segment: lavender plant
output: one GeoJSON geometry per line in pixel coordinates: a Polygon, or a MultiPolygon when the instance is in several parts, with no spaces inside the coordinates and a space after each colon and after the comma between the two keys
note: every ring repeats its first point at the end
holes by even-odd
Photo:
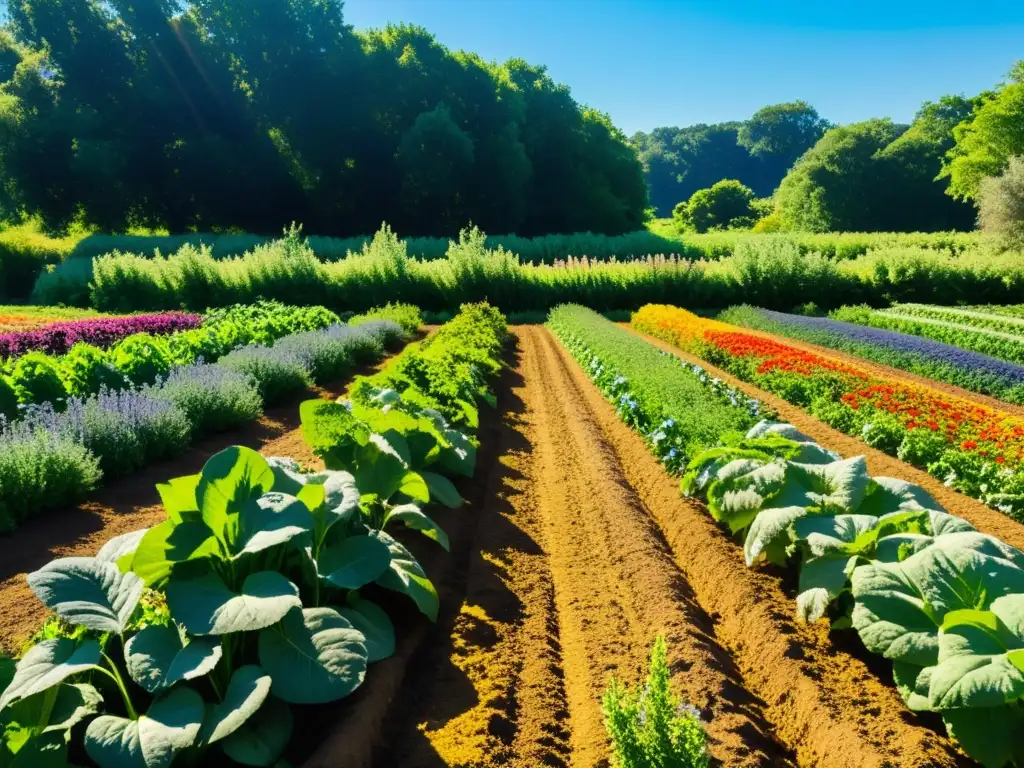
{"type": "Polygon", "coordinates": [[[250,345],[233,351],[220,360],[216,365],[249,376],[257,382],[259,393],[265,404],[272,405],[291,395],[301,391],[309,386],[310,380],[302,359],[294,350],[271,348],[258,345],[250,345]]]}
{"type": "Polygon", "coordinates": [[[263,403],[257,382],[253,376],[224,366],[199,362],[188,366],[180,366],[173,369],[166,379],[161,380],[148,391],[154,399],[169,401],[187,416],[193,435],[205,434],[224,430],[258,418],[263,411],[263,403]]]}

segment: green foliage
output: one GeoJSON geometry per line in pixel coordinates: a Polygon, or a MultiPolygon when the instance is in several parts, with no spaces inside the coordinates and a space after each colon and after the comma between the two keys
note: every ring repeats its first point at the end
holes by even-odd
{"type": "Polygon", "coordinates": [[[803,100],[762,107],[738,131],[737,142],[749,150],[752,155],[758,157],[775,156],[784,167],[788,168],[808,149],[814,144],[831,125],[819,116],[816,110],[803,100]]]}
{"type": "Polygon", "coordinates": [[[974,200],[978,196],[983,179],[1000,175],[1005,170],[1011,156],[1024,154],[1024,73],[1018,64],[1010,73],[1011,81],[998,88],[994,94],[988,94],[976,107],[972,115],[955,129],[955,144],[941,170],[941,176],[949,178],[949,194],[958,199],[974,200]]]}
{"type": "Polygon", "coordinates": [[[58,360],[60,378],[68,396],[81,398],[98,393],[102,388],[119,389],[131,384],[125,375],[112,366],[103,350],[80,341],[58,360]]]}
{"type": "Polygon", "coordinates": [[[1002,239],[1008,246],[1024,250],[1024,154],[1009,158],[1005,171],[1000,175],[983,179],[980,184],[977,200],[979,209],[979,224],[982,230],[1002,239]]]}
{"type": "Polygon", "coordinates": [[[42,352],[31,352],[7,363],[11,383],[19,402],[25,404],[33,404],[52,403],[59,409],[66,397],[67,393],[61,380],[61,370],[54,357],[42,352]]]}
{"type": "Polygon", "coordinates": [[[681,229],[692,229],[699,233],[714,229],[748,228],[753,225],[756,215],[753,205],[754,199],[753,192],[739,181],[730,179],[717,182],[709,188],[696,191],[685,204],[681,203],[673,209],[673,215],[677,220],[681,229]]]}
{"type": "Polygon", "coordinates": [[[140,333],[125,338],[110,349],[108,353],[108,358],[114,367],[136,385],[151,383],[159,377],[166,376],[174,362],[170,348],[166,339],[146,333],[140,333]]]}
{"type": "Polygon", "coordinates": [[[701,724],[699,710],[683,702],[670,691],[670,677],[664,637],[659,635],[652,650],[649,675],[643,688],[627,691],[620,681],[613,679],[602,699],[602,708],[613,751],[613,764],[618,768],[706,768],[710,763],[707,747],[707,736],[701,724]]]}
{"type": "Polygon", "coordinates": [[[605,116],[583,107],[541,67],[514,58],[500,65],[471,54],[447,50],[423,28],[402,24],[358,33],[345,23],[341,3],[289,0],[261,9],[241,0],[212,5],[155,3],[144,8],[84,2],[67,9],[57,0],[15,0],[8,11],[13,42],[6,53],[20,61],[4,88],[1,213],[37,213],[48,229],[61,229],[76,220],[112,233],[138,226],[165,228],[173,232],[246,230],[264,234],[291,220],[302,220],[323,234],[354,235],[371,231],[386,216],[413,234],[452,236],[469,220],[495,231],[535,234],[581,231],[620,233],[641,228],[647,201],[642,169],[635,152],[605,116]],[[104,75],[98,91],[94,73],[100,62],[104,75]]]}
{"type": "Polygon", "coordinates": [[[418,331],[423,322],[421,313],[418,307],[410,304],[396,303],[389,303],[382,307],[375,307],[361,314],[351,317],[348,322],[349,325],[356,326],[372,320],[390,320],[399,324],[408,335],[418,331]]]}

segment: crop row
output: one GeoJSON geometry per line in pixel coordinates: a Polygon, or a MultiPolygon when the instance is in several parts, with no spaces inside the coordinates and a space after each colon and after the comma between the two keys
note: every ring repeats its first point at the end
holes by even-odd
{"type": "Polygon", "coordinates": [[[735,325],[817,344],[1013,403],[1024,404],[1024,365],[1009,362],[949,344],[910,334],[822,317],[813,317],[783,313],[740,305],[720,314],[718,319],[735,325]]]}
{"type": "MultiPolygon", "coordinates": [[[[197,437],[257,419],[265,406],[306,389],[312,383],[328,384],[351,372],[356,364],[374,360],[406,337],[402,327],[388,320],[376,320],[357,326],[332,325],[322,330],[294,333],[278,340],[272,347],[252,343],[237,347],[215,363],[197,362],[170,368],[152,383],[138,388],[107,389],[104,385],[96,394],[59,401],[20,409],[20,420],[0,425],[0,530],[11,530],[28,516],[77,501],[98,485],[101,479],[129,474],[154,461],[179,454],[197,437]]],[[[234,314],[255,311],[251,308],[239,308],[234,314]]]]}
{"type": "Polygon", "coordinates": [[[98,318],[107,316],[95,311],[79,308],[57,307],[47,307],[16,305],[5,305],[0,312],[0,333],[33,330],[56,322],[98,318]]]}
{"type": "Polygon", "coordinates": [[[732,325],[699,317],[674,306],[648,305],[634,315],[633,326],[692,352],[739,377],[781,397],[845,433],[861,436],[867,444],[922,468],[956,490],[979,499],[1016,518],[1024,518],[1024,419],[907,381],[885,379],[857,366],[799,349],[762,335],[752,335],[732,325]]]}
{"type": "Polygon", "coordinates": [[[985,320],[960,310],[919,305],[898,305],[888,310],[873,310],[864,306],[843,307],[830,314],[835,319],[910,334],[946,343],[1011,362],[1024,364],[1024,329],[1015,318],[1008,318],[991,315],[985,320]]]}
{"type": "MultiPolygon", "coordinates": [[[[356,382],[349,401],[305,403],[302,428],[327,469],[310,474],[289,458],[267,458],[237,446],[213,456],[198,475],[176,478],[158,487],[168,517],[162,524],[110,540],[95,557],[59,558],[27,577],[32,590],[59,618],[18,663],[2,667],[0,710],[6,756],[27,765],[44,752],[61,765],[79,754],[101,768],[154,767],[210,761],[257,766],[279,765],[291,741],[294,705],[323,705],[347,697],[363,683],[369,665],[395,653],[395,624],[388,609],[406,612],[403,602],[387,601],[387,590],[406,596],[432,621],[438,616],[438,593],[413,553],[392,534],[400,527],[419,532],[448,549],[447,535],[428,514],[430,503],[456,508],[463,502],[450,478],[474,475],[477,443],[473,435],[479,401],[492,398],[486,381],[500,369],[505,319],[487,306],[467,307],[425,343],[412,345],[383,372],[356,382]]],[[[316,709],[305,709],[304,717],[319,717],[316,709]]]]}
{"type": "MultiPolygon", "coordinates": [[[[79,340],[66,354],[52,354],[41,351],[28,352],[0,366],[0,416],[10,420],[18,419],[26,406],[50,404],[56,410],[63,410],[67,398],[84,398],[99,393],[101,389],[117,390],[154,383],[158,378],[167,376],[174,367],[201,362],[212,363],[236,348],[249,344],[270,344],[289,334],[322,329],[339,322],[338,316],[322,307],[292,307],[273,302],[260,302],[254,305],[240,305],[208,312],[204,318],[184,315],[181,330],[162,336],[145,331],[125,336],[108,350],[79,340]]],[[[168,321],[166,316],[157,316],[159,327],[172,332],[168,325],[178,325],[178,320],[168,321]]],[[[140,327],[130,323],[121,327],[140,327]]]]}
{"type": "MultiPolygon", "coordinates": [[[[704,498],[710,514],[743,544],[744,557],[749,567],[765,563],[798,568],[796,612],[803,622],[828,618],[834,630],[854,629],[867,649],[893,662],[895,684],[909,709],[940,714],[950,734],[965,751],[988,768],[1024,765],[1024,750],[1018,736],[1024,725],[1024,553],[976,530],[965,521],[946,513],[922,488],[899,479],[869,476],[863,456],[843,459],[787,425],[764,419],[745,433],[723,432],[717,442],[691,458],[682,473],[674,463],[664,462],[662,418],[681,423],[699,415],[702,407],[721,408],[721,385],[690,364],[628,376],[616,367],[612,350],[626,345],[623,341],[606,346],[605,340],[623,332],[583,308],[565,307],[552,312],[549,326],[630,426],[637,430],[671,473],[682,475],[681,491],[704,498]],[[681,375],[706,384],[706,400],[667,414],[661,402],[645,393],[657,390],[656,379],[665,378],[664,387],[678,387],[681,375]]],[[[636,336],[631,341],[638,355],[650,355],[648,344],[636,336]]],[[[749,414],[755,409],[735,393],[737,414],[749,414]]]]}

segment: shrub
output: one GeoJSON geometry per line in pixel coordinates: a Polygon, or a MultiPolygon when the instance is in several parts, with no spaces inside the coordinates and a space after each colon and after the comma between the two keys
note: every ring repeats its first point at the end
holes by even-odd
{"type": "Polygon", "coordinates": [[[149,390],[153,398],[171,402],[187,416],[194,436],[224,430],[258,418],[262,414],[263,404],[256,381],[247,374],[216,364],[197,363],[192,365],[177,367],[159,385],[149,390]]]}
{"type": "Polygon", "coordinates": [[[978,201],[979,213],[979,225],[982,230],[1001,238],[1011,247],[1024,248],[1024,154],[1010,158],[1007,168],[1001,175],[983,179],[980,184],[978,201]]]}
{"type": "Polygon", "coordinates": [[[261,346],[246,346],[230,353],[221,359],[217,364],[230,370],[236,371],[251,377],[257,384],[260,395],[266,405],[273,405],[287,397],[308,388],[311,382],[302,361],[296,354],[261,346]]]}
{"type": "Polygon", "coordinates": [[[898,419],[881,416],[876,416],[862,427],[861,435],[866,444],[871,447],[891,455],[897,452],[908,431],[898,419]]]}
{"type": "Polygon", "coordinates": [[[398,324],[406,333],[411,334],[416,332],[422,324],[422,316],[419,308],[411,304],[397,303],[393,304],[389,302],[386,306],[371,309],[364,313],[353,317],[348,321],[348,325],[357,326],[372,320],[390,320],[398,324]]]}
{"type": "Polygon", "coordinates": [[[131,385],[130,380],[122,373],[113,367],[102,350],[90,344],[78,343],[65,355],[59,359],[59,376],[68,396],[81,398],[98,393],[103,388],[120,389],[131,385]]]}
{"type": "Polygon", "coordinates": [[[61,379],[59,366],[54,358],[42,352],[34,352],[23,355],[10,365],[10,379],[19,402],[25,404],[53,403],[57,408],[61,407],[66,398],[66,391],[61,379]]]}
{"type": "Polygon", "coordinates": [[[926,467],[939,459],[948,447],[945,437],[938,433],[925,430],[907,430],[897,450],[897,457],[901,460],[917,466],[926,467]]]}
{"type": "Polygon", "coordinates": [[[144,385],[154,382],[157,378],[168,374],[173,364],[173,359],[169,344],[163,339],[144,333],[134,335],[123,340],[110,350],[109,359],[116,369],[123,373],[136,385],[144,385]]]}
{"type": "Polygon", "coordinates": [[[0,372],[0,425],[5,420],[10,420],[14,418],[18,410],[18,400],[16,391],[9,377],[0,372]]]}
{"type": "Polygon", "coordinates": [[[0,531],[10,531],[29,516],[78,501],[98,484],[101,474],[97,457],[79,443],[67,436],[39,430],[14,427],[0,431],[0,531]]]}
{"type": "MultiPolygon", "coordinates": [[[[356,363],[375,359],[384,350],[373,332],[376,323],[358,329],[346,326],[334,326],[325,330],[292,335],[283,339],[275,345],[274,350],[300,362],[314,383],[325,384],[335,381],[350,373],[356,363]]],[[[401,334],[401,329],[390,323],[397,333],[401,334]]]]}
{"type": "Polygon", "coordinates": [[[697,190],[685,204],[681,204],[674,209],[674,213],[680,226],[685,229],[693,229],[700,234],[712,229],[727,229],[737,227],[751,228],[758,217],[754,207],[754,192],[737,180],[727,179],[716,183],[709,188],[697,190]]]}
{"type": "Polygon", "coordinates": [[[627,691],[619,681],[613,679],[602,700],[606,726],[612,743],[614,765],[618,768],[706,768],[709,764],[706,734],[701,724],[699,710],[683,702],[671,692],[669,684],[670,677],[664,638],[659,635],[652,651],[649,674],[643,688],[627,691]]]}

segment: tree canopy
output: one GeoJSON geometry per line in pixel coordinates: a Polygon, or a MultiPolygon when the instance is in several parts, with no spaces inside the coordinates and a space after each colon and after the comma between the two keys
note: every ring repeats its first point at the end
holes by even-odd
{"type": "Polygon", "coordinates": [[[752,226],[757,215],[753,207],[754,195],[751,189],[733,178],[717,182],[709,188],[696,191],[686,202],[679,203],[672,213],[682,229],[690,229],[699,233],[706,232],[711,229],[723,229],[752,226]]]}
{"type": "Polygon", "coordinates": [[[503,64],[485,62],[475,54],[449,51],[420,26],[400,25],[358,34],[345,24],[341,0],[10,0],[8,29],[0,38],[0,189],[4,211],[39,215],[49,228],[60,229],[77,219],[114,233],[135,226],[276,232],[289,220],[304,221],[308,231],[337,235],[371,233],[385,218],[404,234],[452,235],[470,221],[492,232],[542,233],[580,231],[619,233],[642,227],[648,196],[635,150],[603,114],[577,104],[566,87],[553,81],[544,68],[515,58],[503,64]]]}
{"type": "Polygon", "coordinates": [[[683,128],[658,128],[648,133],[637,133],[632,138],[646,167],[652,205],[660,215],[668,215],[677,203],[688,199],[698,190],[707,188],[724,179],[735,179],[752,189],[758,197],[770,196],[795,160],[815,143],[829,125],[811,106],[801,101],[762,107],[749,121],[694,125],[683,128]]]}

